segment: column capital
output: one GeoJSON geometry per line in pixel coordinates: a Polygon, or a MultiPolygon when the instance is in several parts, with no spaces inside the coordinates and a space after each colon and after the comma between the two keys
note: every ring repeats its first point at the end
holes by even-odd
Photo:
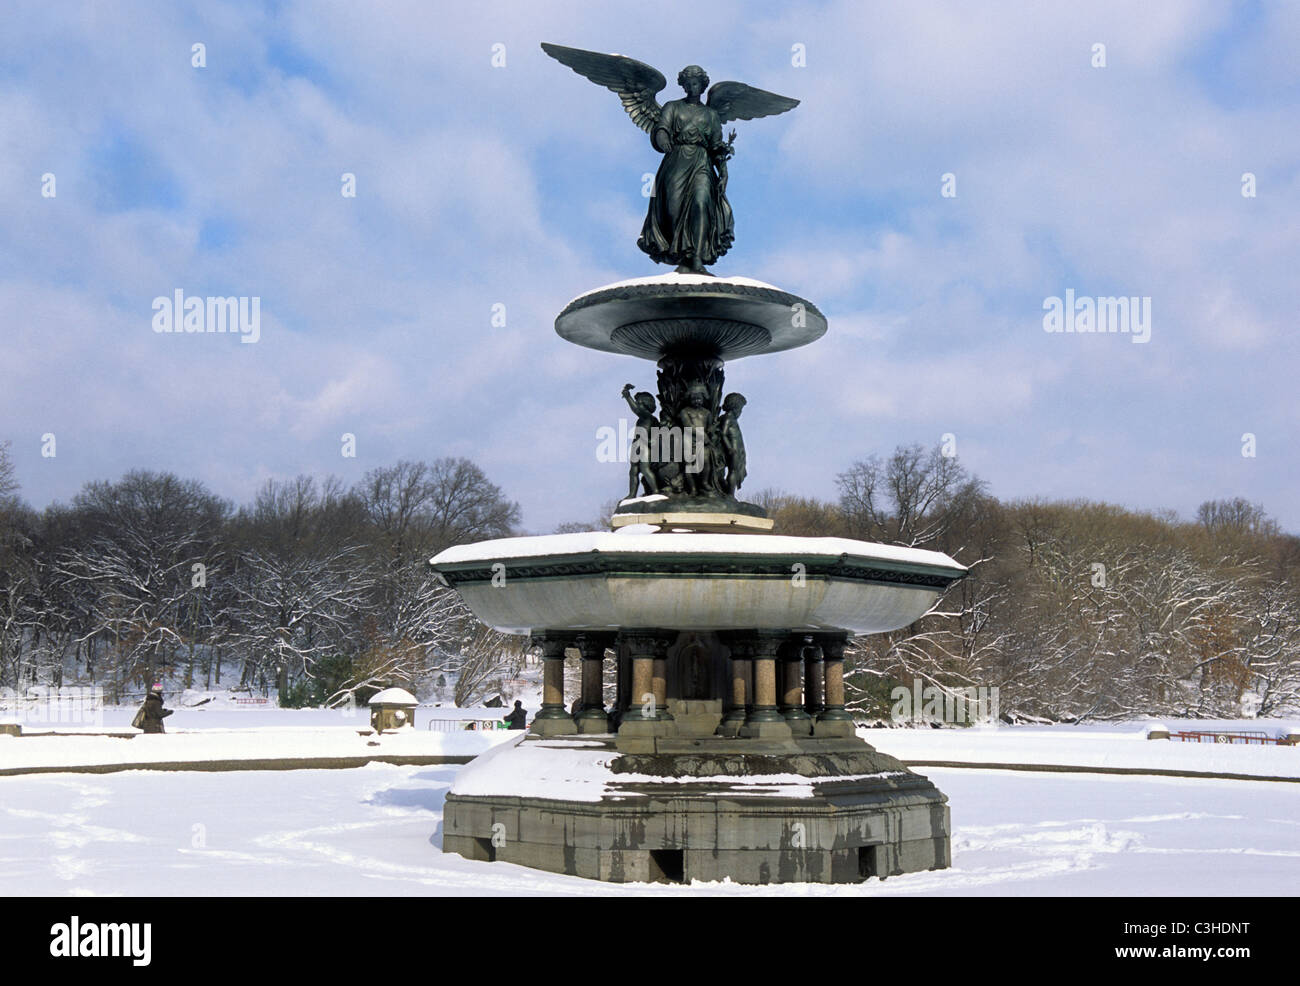
{"type": "Polygon", "coordinates": [[[648,655],[661,659],[666,655],[668,649],[677,637],[677,631],[655,628],[635,628],[618,630],[617,643],[627,643],[634,654],[648,655]]]}
{"type": "Polygon", "coordinates": [[[792,633],[780,644],[778,655],[780,659],[787,661],[800,661],[804,659],[804,653],[807,648],[814,645],[814,635],[810,633],[792,633]]]}
{"type": "Polygon", "coordinates": [[[577,636],[575,645],[579,650],[583,659],[588,660],[603,660],[605,651],[613,647],[616,641],[616,634],[612,632],[584,631],[577,636]]]}
{"type": "Polygon", "coordinates": [[[831,632],[813,634],[814,641],[821,649],[825,659],[834,661],[843,660],[844,652],[851,635],[846,632],[831,632]]]}
{"type": "Polygon", "coordinates": [[[529,643],[531,647],[541,647],[543,660],[562,660],[568,647],[575,646],[576,637],[571,631],[541,630],[530,633],[529,643]]]}
{"type": "Polygon", "coordinates": [[[750,630],[748,631],[732,631],[721,634],[721,639],[731,652],[732,659],[752,660],[775,659],[781,647],[789,638],[788,631],[750,630]]]}

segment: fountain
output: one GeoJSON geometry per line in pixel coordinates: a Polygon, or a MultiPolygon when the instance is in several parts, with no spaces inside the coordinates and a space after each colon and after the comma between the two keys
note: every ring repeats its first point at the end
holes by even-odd
{"type": "Polygon", "coordinates": [[[724,393],[724,367],[730,361],[811,344],[827,331],[826,319],[813,303],[758,280],[710,275],[706,268],[731,245],[731,209],[725,198],[726,166],[735,144],[721,139],[721,123],[784,112],[797,102],[734,82],[717,83],[700,102],[708,77],[693,65],[679,75],[687,98],[660,105],[654,97],[667,83],[657,70],[629,58],[543,44],[549,55],[615,92],[664,157],[639,244],[654,260],[678,264],[674,273],[619,282],[579,296],[556,317],[556,333],[577,345],[655,361],[658,393],[622,391],[635,416],[628,489],[606,531],[499,539],[447,548],[429,562],[482,622],[503,632],[528,635],[543,658],[543,705],[526,736],[463,767],[446,799],[442,848],[476,860],[503,861],[606,881],[850,882],[948,866],[950,858],[947,798],[928,781],[860,739],[845,705],[844,651],[851,636],[896,630],[917,620],[966,569],[942,553],[840,538],[783,536],[760,506],[738,499],[748,466],[740,425],[744,396],[724,393]],[[571,649],[581,657],[581,693],[571,710],[564,697],[564,659],[571,649]],[[605,708],[603,668],[607,650],[616,654],[616,702],[605,708]]]}

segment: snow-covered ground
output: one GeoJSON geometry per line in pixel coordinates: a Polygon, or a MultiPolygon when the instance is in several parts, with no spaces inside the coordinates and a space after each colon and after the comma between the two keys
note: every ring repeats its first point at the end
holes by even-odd
{"type": "MultiPolygon", "coordinates": [[[[1300,746],[1238,745],[1145,739],[1150,722],[1133,722],[1120,724],[1040,727],[1033,726],[932,729],[861,729],[859,735],[878,749],[905,761],[943,761],[984,764],[1034,764],[1106,768],[1167,770],[1300,778],[1300,746]]],[[[1262,731],[1276,738],[1300,726],[1296,720],[1207,721],[1166,719],[1161,721],[1172,733],[1181,730],[1262,731]]]]}
{"type": "Polygon", "coordinates": [[[7,770],[92,765],[262,760],[270,758],[354,758],[376,756],[476,756],[519,734],[502,729],[464,729],[470,720],[492,727],[506,709],[458,709],[453,706],[416,708],[414,728],[372,735],[367,709],[283,709],[270,705],[238,705],[224,694],[203,705],[187,708],[179,699],[168,704],[176,712],[165,720],[166,733],[146,736],[129,727],[135,707],[107,707],[102,711],[102,725],[25,720],[22,737],[0,735],[0,773],[7,770]],[[430,729],[431,720],[452,720],[450,729],[430,729]]]}
{"type": "Polygon", "coordinates": [[[126,737],[95,735],[64,735],[0,736],[0,771],[127,764],[227,762],[322,758],[342,759],[384,756],[403,757],[473,757],[488,751],[494,745],[521,734],[504,730],[436,732],[407,729],[363,736],[356,728],[324,727],[313,728],[265,727],[258,729],[205,729],[126,737]]]}
{"type": "MultiPolygon", "coordinates": [[[[921,767],[951,799],[954,868],[853,887],[617,887],[540,873],[507,864],[475,863],[439,852],[443,798],[461,767],[373,765],[351,769],[282,771],[69,773],[0,777],[0,894],[466,894],[934,894],[1145,895],[1291,895],[1300,884],[1300,783],[921,767]]],[[[426,716],[494,715],[502,710],[420,709],[417,730],[366,738],[366,710],[352,712],[229,706],[224,702],[176,712],[163,736],[0,736],[0,767],[22,765],[386,754],[474,755],[520,735],[506,731],[426,730],[426,716]]],[[[1147,723],[1118,725],[861,731],[867,741],[900,759],[1181,770],[1300,778],[1300,747],[1234,746],[1145,739],[1147,723]]],[[[1300,725],[1294,721],[1166,722],[1172,729],[1263,729],[1278,736],[1300,725]]],[[[104,726],[122,729],[134,710],[108,709],[104,726]]]]}
{"type": "Polygon", "coordinates": [[[953,827],[953,868],[846,887],[799,885],[759,888],[730,885],[616,886],[551,875],[504,863],[477,863],[439,852],[443,798],[459,768],[374,765],[352,770],[210,773],[131,772],[107,775],[52,775],[0,778],[0,894],[252,895],[565,894],[583,895],[681,894],[841,896],[946,895],[1032,895],[1177,897],[1191,895],[1292,895],[1300,884],[1300,784],[1045,774],[939,768],[924,770],[950,797],[953,827]]]}

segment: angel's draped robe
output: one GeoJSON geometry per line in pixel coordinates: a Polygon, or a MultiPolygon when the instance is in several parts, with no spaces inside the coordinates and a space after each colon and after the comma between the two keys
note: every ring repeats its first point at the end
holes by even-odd
{"type": "Polygon", "coordinates": [[[715,154],[725,153],[721,122],[716,111],[705,105],[676,99],[664,105],[659,125],[667,132],[671,146],[663,158],[655,179],[654,190],[638,246],[655,261],[674,264],[689,264],[693,258],[706,267],[728,252],[734,238],[734,221],[731,208],[720,186],[712,161],[715,154]]]}

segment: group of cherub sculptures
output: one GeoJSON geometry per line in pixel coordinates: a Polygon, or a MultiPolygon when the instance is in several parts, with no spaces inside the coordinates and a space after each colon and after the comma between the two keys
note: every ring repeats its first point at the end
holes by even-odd
{"type": "Polygon", "coordinates": [[[638,485],[645,495],[734,498],[747,475],[746,453],[738,419],[747,400],[740,393],[729,393],[722,401],[719,413],[717,397],[704,382],[697,381],[687,386],[681,407],[675,412],[666,405],[661,418],[656,417],[655,396],[645,391],[633,394],[633,384],[626,384],[621,393],[636,417],[629,454],[629,499],[637,496],[638,485]]]}

